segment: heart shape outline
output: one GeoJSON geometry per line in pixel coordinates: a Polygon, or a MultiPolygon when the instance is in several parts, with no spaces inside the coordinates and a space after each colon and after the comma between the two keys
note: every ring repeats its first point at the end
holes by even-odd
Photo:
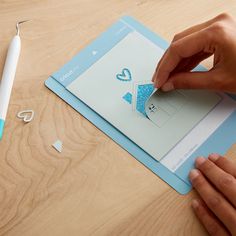
{"type": "Polygon", "coordinates": [[[118,80],[125,82],[131,81],[132,79],[131,73],[129,69],[128,68],[124,68],[121,73],[117,74],[116,77],[118,80]]]}
{"type": "Polygon", "coordinates": [[[17,115],[18,118],[21,119],[26,123],[28,123],[32,121],[34,117],[34,111],[32,110],[22,110],[24,111],[20,111],[17,115]]]}

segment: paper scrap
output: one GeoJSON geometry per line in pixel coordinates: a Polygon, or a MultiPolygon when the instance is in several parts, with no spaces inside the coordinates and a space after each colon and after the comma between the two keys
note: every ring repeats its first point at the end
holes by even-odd
{"type": "Polygon", "coordinates": [[[17,115],[18,118],[21,119],[26,123],[28,123],[32,121],[34,117],[34,111],[32,110],[22,110],[24,111],[20,111],[17,115]]]}
{"type": "Polygon", "coordinates": [[[60,153],[62,152],[62,144],[63,146],[62,141],[58,140],[53,144],[52,143],[52,147],[60,153]]]}
{"type": "Polygon", "coordinates": [[[132,94],[128,92],[129,93],[126,93],[123,97],[124,100],[130,104],[132,104],[132,94]]]}

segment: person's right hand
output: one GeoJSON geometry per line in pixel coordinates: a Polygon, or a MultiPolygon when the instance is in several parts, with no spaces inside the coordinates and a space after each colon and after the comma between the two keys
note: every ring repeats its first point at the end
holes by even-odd
{"type": "Polygon", "coordinates": [[[236,93],[236,23],[233,18],[226,14],[221,14],[215,18],[204,23],[192,27],[176,35],[173,40],[170,46],[167,50],[158,64],[156,71],[153,77],[153,81],[156,88],[160,88],[164,91],[169,91],[175,89],[206,89],[229,92],[236,93]],[[203,72],[192,72],[191,70],[199,64],[203,60],[212,55],[214,55],[214,61],[213,66],[209,71],[203,72]]]}
{"type": "Polygon", "coordinates": [[[192,205],[195,213],[200,221],[204,226],[208,232],[212,236],[223,236],[236,235],[236,163],[228,159],[223,157],[218,154],[211,154],[208,158],[200,157],[196,159],[195,164],[196,168],[191,171],[189,176],[193,186],[198,193],[197,199],[193,200],[192,205]]]}

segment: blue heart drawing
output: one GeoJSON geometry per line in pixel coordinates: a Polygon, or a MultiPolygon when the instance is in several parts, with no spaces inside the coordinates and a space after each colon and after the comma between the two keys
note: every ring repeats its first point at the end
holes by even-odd
{"type": "Polygon", "coordinates": [[[116,78],[121,81],[127,82],[132,80],[132,78],[130,70],[126,68],[125,67],[122,71],[122,73],[116,75],[116,78]]]}

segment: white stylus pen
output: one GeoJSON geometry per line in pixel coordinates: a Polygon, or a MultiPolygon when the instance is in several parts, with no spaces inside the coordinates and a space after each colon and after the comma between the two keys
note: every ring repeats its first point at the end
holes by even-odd
{"type": "Polygon", "coordinates": [[[2,78],[0,86],[0,140],[2,139],[3,131],[9,103],[12,89],[16,71],[17,67],[18,60],[20,55],[21,46],[21,42],[19,34],[19,24],[20,24],[26,21],[22,21],[17,23],[16,27],[17,31],[16,35],[14,36],[9,46],[9,47],[6,58],[5,65],[3,71],[2,78]]]}

